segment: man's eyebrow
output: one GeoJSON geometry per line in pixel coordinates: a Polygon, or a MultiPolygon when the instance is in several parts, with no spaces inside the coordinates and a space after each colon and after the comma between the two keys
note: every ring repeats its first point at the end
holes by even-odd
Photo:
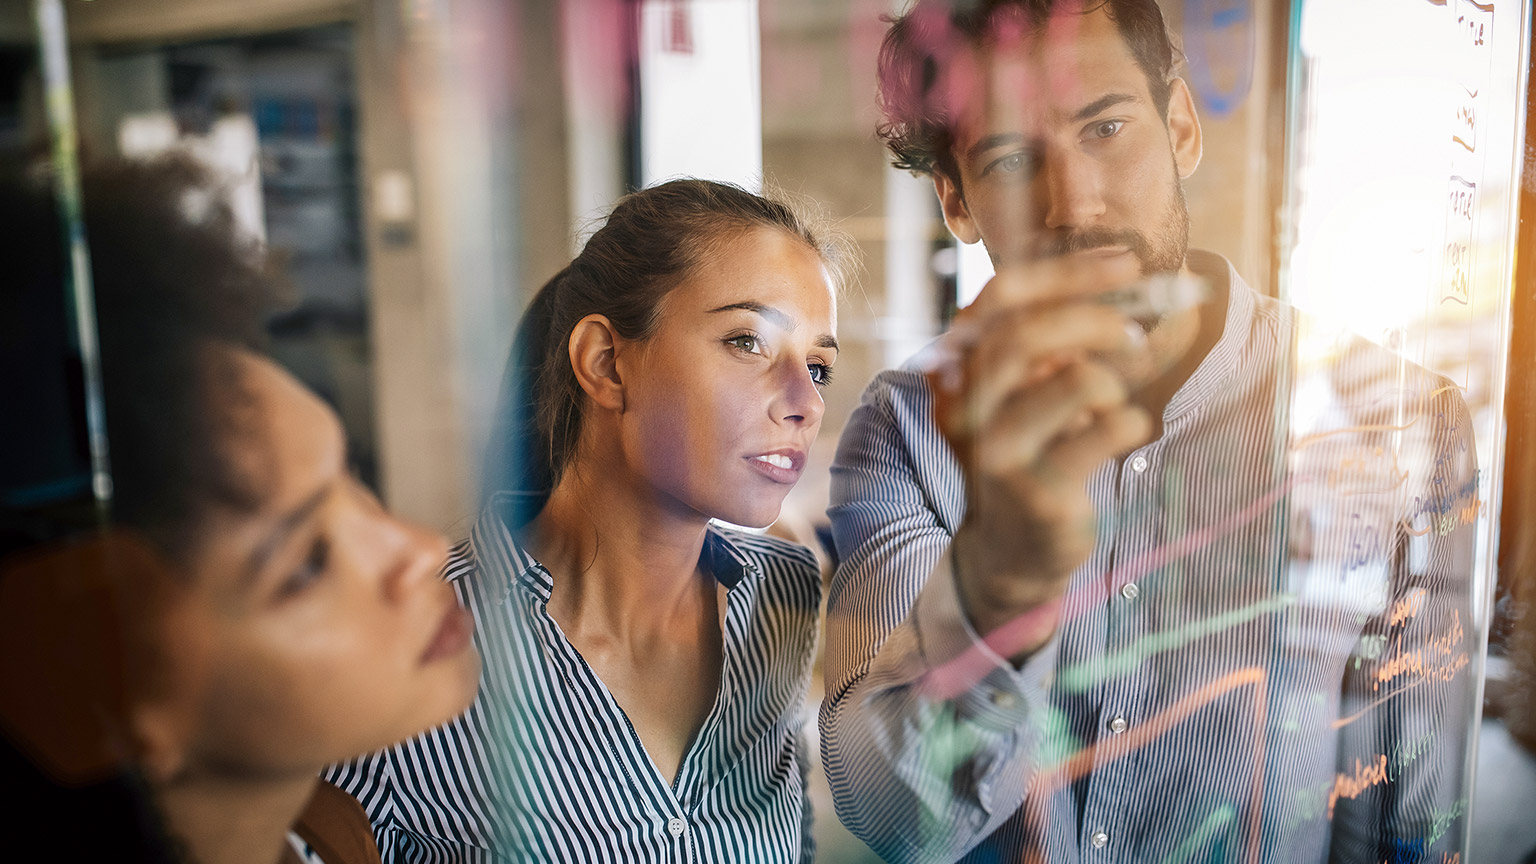
{"type": "Polygon", "coordinates": [[[248,584],[256,578],[271,557],[303,523],[309,519],[331,491],[333,485],[328,483],[317,490],[298,506],[287,514],[262,541],[253,552],[249,560],[243,583],[248,584]]]}
{"type": "Polygon", "coordinates": [[[1112,93],[1104,96],[1083,107],[1073,114],[1071,119],[1075,122],[1080,122],[1088,120],[1109,108],[1120,104],[1136,102],[1140,101],[1139,97],[1133,94],[1125,93],[1112,93]]]}
{"type": "Polygon", "coordinates": [[[798,326],[792,317],[777,309],[755,301],[744,301],[723,306],[710,310],[708,314],[737,310],[743,310],[755,313],[767,319],[776,326],[783,330],[792,331],[798,326]]]}
{"type": "Polygon", "coordinates": [[[967,158],[973,160],[980,157],[984,153],[995,148],[1008,145],[1023,143],[1025,137],[1018,133],[1001,133],[984,136],[973,144],[966,152],[967,158]]]}

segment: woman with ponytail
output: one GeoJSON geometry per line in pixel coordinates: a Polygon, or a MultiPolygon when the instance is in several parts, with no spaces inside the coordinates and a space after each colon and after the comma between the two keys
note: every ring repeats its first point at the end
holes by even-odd
{"type": "Polygon", "coordinates": [[[836,358],[835,289],[845,253],[785,205],[725,184],[681,179],[625,197],[573,262],[539,291],[519,327],[493,434],[483,513],[446,572],[475,618],[487,672],[480,699],[460,721],[331,775],[368,808],[387,861],[797,861],[811,858],[802,711],[816,642],[821,582],[812,553],[779,539],[720,526],[767,527],[803,470],[822,418],[822,392],[836,358]]]}

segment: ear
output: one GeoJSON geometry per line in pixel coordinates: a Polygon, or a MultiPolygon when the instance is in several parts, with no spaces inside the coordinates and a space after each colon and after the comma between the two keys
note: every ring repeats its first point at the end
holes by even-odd
{"type": "Polygon", "coordinates": [[[1166,126],[1180,179],[1186,179],[1194,173],[1202,157],[1202,134],[1199,120],[1189,88],[1183,78],[1176,78],[1171,82],[1166,126]]]}
{"type": "Polygon", "coordinates": [[[625,402],[622,381],[618,372],[616,355],[621,339],[608,318],[599,314],[591,314],[580,320],[573,329],[567,344],[569,359],[578,382],[586,394],[598,406],[613,411],[623,411],[625,402]]]}
{"type": "Polygon", "coordinates": [[[945,222],[950,231],[962,242],[968,244],[974,243],[982,239],[979,230],[971,216],[959,183],[940,170],[934,172],[932,176],[935,190],[940,202],[945,222]]]}
{"type": "Polygon", "coordinates": [[[135,759],[146,779],[155,784],[168,783],[181,773],[186,766],[188,749],[186,738],[189,723],[181,716],[183,711],[173,704],[161,704],[142,702],[129,709],[129,722],[135,759]]]}

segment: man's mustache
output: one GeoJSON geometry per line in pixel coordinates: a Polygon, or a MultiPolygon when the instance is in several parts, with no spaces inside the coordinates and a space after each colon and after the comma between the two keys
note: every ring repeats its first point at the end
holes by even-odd
{"type": "Polygon", "coordinates": [[[1042,257],[1054,257],[1103,248],[1123,247],[1131,251],[1139,260],[1145,260],[1145,252],[1148,246],[1145,236],[1133,229],[1085,229],[1060,236],[1042,245],[1040,250],[1042,257]]]}

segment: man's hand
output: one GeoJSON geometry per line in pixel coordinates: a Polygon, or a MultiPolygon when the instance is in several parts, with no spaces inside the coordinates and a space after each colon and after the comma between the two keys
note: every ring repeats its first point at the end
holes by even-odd
{"type": "MultiPolygon", "coordinates": [[[[1022,614],[1060,600],[1073,571],[1089,557],[1095,544],[1095,515],[1087,493],[1087,479],[1104,462],[1146,441],[1152,426],[1145,411],[1129,403],[1122,369],[1146,360],[1145,337],[1135,323],[1093,297],[1135,281],[1136,260],[1053,258],[1003,270],[988,284],[975,303],[960,313],[948,337],[946,358],[929,371],[938,426],[958,456],[967,480],[968,513],[950,548],[962,605],[978,632],[984,635],[1022,614]]],[[[1042,645],[1052,628],[1044,627],[1039,637],[1017,648],[1016,661],[1042,645]]]]}

